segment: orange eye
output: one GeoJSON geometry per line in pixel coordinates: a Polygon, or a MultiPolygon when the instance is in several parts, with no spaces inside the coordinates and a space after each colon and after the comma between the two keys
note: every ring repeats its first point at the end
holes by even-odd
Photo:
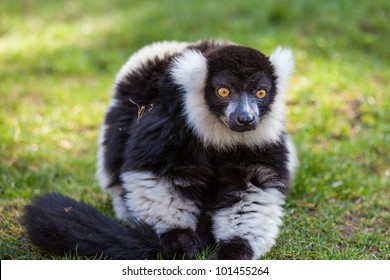
{"type": "Polygon", "coordinates": [[[229,96],[230,94],[230,92],[228,88],[222,87],[220,88],[218,88],[217,92],[219,96],[224,98],[229,96]]]}
{"type": "Polygon", "coordinates": [[[256,97],[260,99],[264,98],[265,97],[267,93],[266,90],[260,90],[256,92],[256,97]]]}

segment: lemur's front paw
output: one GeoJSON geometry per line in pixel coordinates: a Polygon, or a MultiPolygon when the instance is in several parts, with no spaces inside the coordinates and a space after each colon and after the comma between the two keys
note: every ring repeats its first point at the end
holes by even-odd
{"type": "Polygon", "coordinates": [[[226,241],[220,241],[218,244],[219,249],[215,254],[211,255],[208,259],[213,260],[248,260],[253,259],[253,251],[247,241],[239,237],[236,237],[226,241]]]}
{"type": "Polygon", "coordinates": [[[198,250],[201,246],[201,241],[197,233],[190,229],[175,229],[167,232],[162,235],[161,238],[164,252],[168,254],[167,258],[184,259],[195,259],[198,250]]]}

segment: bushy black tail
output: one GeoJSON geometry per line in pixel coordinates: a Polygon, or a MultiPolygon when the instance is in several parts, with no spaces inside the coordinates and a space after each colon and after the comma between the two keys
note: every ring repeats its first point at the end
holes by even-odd
{"type": "Polygon", "coordinates": [[[127,228],[121,225],[112,219],[100,213],[90,206],[84,203],[80,203],[68,197],[58,194],[48,194],[35,199],[32,204],[26,207],[22,221],[32,242],[36,245],[52,253],[59,255],[72,251],[76,249],[78,255],[82,255],[88,257],[101,257],[109,259],[156,259],[163,250],[159,237],[149,225],[141,223],[137,223],[131,228],[127,228]]]}

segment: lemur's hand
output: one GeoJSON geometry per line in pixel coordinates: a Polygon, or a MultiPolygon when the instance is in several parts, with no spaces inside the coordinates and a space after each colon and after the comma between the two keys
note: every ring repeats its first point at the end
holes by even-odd
{"type": "Polygon", "coordinates": [[[177,259],[195,259],[197,252],[201,247],[201,241],[197,233],[190,229],[175,229],[167,232],[163,234],[161,239],[164,251],[172,252],[176,252],[176,254],[169,256],[165,256],[165,257],[177,259]]]}
{"type": "Polygon", "coordinates": [[[237,237],[227,241],[222,241],[218,243],[218,251],[212,255],[207,259],[212,260],[249,260],[253,258],[253,253],[251,249],[251,248],[246,245],[246,241],[238,237],[237,237]]]}

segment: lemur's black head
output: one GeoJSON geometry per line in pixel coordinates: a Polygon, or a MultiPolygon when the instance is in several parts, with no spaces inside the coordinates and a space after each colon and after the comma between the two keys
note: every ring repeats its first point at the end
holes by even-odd
{"type": "Polygon", "coordinates": [[[238,132],[244,132],[256,129],[258,124],[270,109],[270,104],[273,103],[276,92],[276,78],[273,67],[269,60],[261,53],[253,49],[237,46],[225,46],[206,54],[208,70],[208,74],[205,89],[205,96],[206,102],[212,112],[225,124],[233,131],[238,132]]]}
{"type": "Polygon", "coordinates": [[[233,146],[241,144],[252,145],[260,145],[265,142],[275,141],[279,138],[284,127],[284,107],[283,94],[287,86],[293,66],[293,60],[291,51],[279,48],[268,58],[259,51],[246,47],[230,44],[221,44],[204,50],[190,49],[185,50],[174,62],[171,69],[171,73],[175,83],[184,89],[183,101],[188,122],[198,135],[206,143],[219,147],[233,146]]]}

